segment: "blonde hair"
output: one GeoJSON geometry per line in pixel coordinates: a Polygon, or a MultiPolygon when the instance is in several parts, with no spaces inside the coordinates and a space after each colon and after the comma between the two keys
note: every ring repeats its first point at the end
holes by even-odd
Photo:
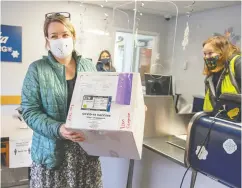
{"type": "MultiPolygon", "coordinates": [[[[232,55],[236,54],[240,55],[241,53],[240,48],[234,45],[229,41],[227,37],[223,36],[215,36],[209,38],[205,41],[203,43],[203,47],[207,44],[211,44],[211,45],[213,48],[214,52],[220,55],[220,58],[218,63],[219,65],[216,71],[218,71],[224,68],[225,62],[229,60],[229,57],[230,59],[232,55]]],[[[205,65],[204,68],[203,73],[204,75],[208,75],[212,74],[212,72],[208,70],[208,69],[205,65]]]]}
{"type": "MultiPolygon", "coordinates": [[[[74,39],[76,38],[76,33],[75,29],[73,25],[65,16],[57,14],[54,14],[54,15],[47,17],[46,18],[44,24],[44,35],[47,39],[48,37],[48,29],[50,24],[54,22],[58,22],[64,25],[71,33],[74,39]]],[[[46,48],[47,46],[47,40],[45,46],[46,48]]]]}

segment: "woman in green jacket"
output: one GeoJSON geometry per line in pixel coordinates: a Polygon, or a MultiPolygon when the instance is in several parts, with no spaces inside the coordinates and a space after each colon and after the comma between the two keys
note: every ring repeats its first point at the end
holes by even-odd
{"type": "Polygon", "coordinates": [[[46,15],[44,26],[44,35],[46,39],[46,46],[49,50],[48,55],[32,63],[29,67],[23,83],[22,94],[22,103],[23,117],[28,126],[33,130],[33,134],[31,152],[33,163],[31,167],[31,177],[30,188],[75,188],[79,187],[88,188],[102,188],[100,160],[96,157],[88,156],[78,143],[84,140],[84,137],[79,133],[68,131],[65,127],[65,123],[76,79],[77,72],[95,72],[96,69],[92,62],[79,56],[74,49],[76,34],[73,26],[69,21],[69,19],[62,14],[58,13],[52,13],[46,15]]]}

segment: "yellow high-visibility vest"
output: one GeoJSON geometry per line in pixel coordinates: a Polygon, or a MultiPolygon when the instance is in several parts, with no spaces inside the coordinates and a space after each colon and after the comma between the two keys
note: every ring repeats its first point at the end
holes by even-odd
{"type": "MultiPolygon", "coordinates": [[[[227,93],[232,94],[238,94],[240,93],[240,89],[239,89],[237,84],[235,80],[235,61],[237,57],[240,57],[240,55],[236,55],[236,56],[232,58],[232,59],[229,63],[227,70],[226,67],[222,73],[224,76],[223,80],[221,80],[221,94],[227,93]]],[[[203,110],[206,112],[212,112],[216,103],[216,99],[215,101],[216,95],[216,90],[213,85],[212,80],[212,75],[206,78],[206,93],[204,101],[203,110]]],[[[222,78],[221,76],[220,79],[222,78]]]]}

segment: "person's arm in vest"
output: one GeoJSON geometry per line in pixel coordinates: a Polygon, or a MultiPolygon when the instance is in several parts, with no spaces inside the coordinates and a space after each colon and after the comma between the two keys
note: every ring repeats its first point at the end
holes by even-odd
{"type": "Polygon", "coordinates": [[[241,56],[239,57],[235,60],[235,78],[237,82],[239,88],[241,89],[241,56]]]}

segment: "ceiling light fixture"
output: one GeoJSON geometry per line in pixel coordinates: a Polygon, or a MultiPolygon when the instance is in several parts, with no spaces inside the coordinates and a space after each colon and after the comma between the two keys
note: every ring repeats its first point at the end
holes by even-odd
{"type": "Polygon", "coordinates": [[[142,2],[141,6],[144,7],[144,3],[142,2]]]}
{"type": "Polygon", "coordinates": [[[101,5],[99,5],[103,8],[105,6],[101,5]]]}

